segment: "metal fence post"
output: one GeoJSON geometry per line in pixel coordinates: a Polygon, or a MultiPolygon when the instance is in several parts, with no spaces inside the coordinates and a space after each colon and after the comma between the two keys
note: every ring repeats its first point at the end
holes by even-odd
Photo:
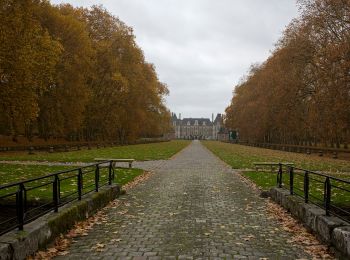
{"type": "Polygon", "coordinates": [[[282,164],[280,162],[279,164],[279,168],[277,176],[277,183],[279,188],[282,188],[282,170],[283,172],[282,168],[282,164]]]}
{"type": "Polygon", "coordinates": [[[78,200],[81,200],[82,196],[82,177],[83,179],[82,173],[82,169],[80,168],[78,172],[78,184],[77,182],[78,190],[78,200]]]}
{"type": "Polygon", "coordinates": [[[19,230],[23,230],[24,222],[24,207],[23,196],[24,190],[24,186],[22,183],[19,185],[19,189],[16,194],[16,206],[18,226],[19,230]]]}
{"type": "Polygon", "coordinates": [[[325,182],[324,189],[324,204],[326,212],[326,216],[328,216],[330,215],[330,211],[331,195],[331,186],[330,179],[331,178],[327,177],[325,182]]]}
{"type": "Polygon", "coordinates": [[[112,161],[110,161],[109,166],[108,180],[108,184],[111,185],[112,185],[112,180],[113,182],[112,175],[112,170],[113,170],[112,166],[113,168],[112,161]]]}
{"type": "Polygon", "coordinates": [[[293,167],[291,167],[289,168],[290,180],[290,194],[293,195],[294,193],[294,171],[293,167]]]}
{"type": "Polygon", "coordinates": [[[59,191],[58,186],[59,178],[58,180],[58,175],[56,175],[54,176],[53,187],[53,196],[54,208],[54,212],[58,212],[59,197],[58,194],[59,191]]]}
{"type": "Polygon", "coordinates": [[[304,180],[304,197],[305,203],[308,203],[309,199],[309,175],[308,171],[305,171],[304,180]]]}
{"type": "Polygon", "coordinates": [[[99,166],[97,163],[95,171],[95,191],[98,192],[99,186],[99,166]]]}
{"type": "Polygon", "coordinates": [[[23,204],[24,214],[28,211],[28,209],[27,196],[27,192],[24,186],[23,187],[23,199],[24,197],[23,201],[24,205],[23,204]]]}

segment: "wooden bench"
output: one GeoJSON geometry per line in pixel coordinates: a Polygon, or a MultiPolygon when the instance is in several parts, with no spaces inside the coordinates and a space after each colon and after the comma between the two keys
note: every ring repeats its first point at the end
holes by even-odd
{"type": "Polygon", "coordinates": [[[102,158],[96,158],[93,160],[98,161],[112,161],[113,163],[113,167],[117,166],[116,165],[116,163],[121,162],[127,162],[129,164],[129,168],[132,168],[132,163],[136,160],[134,159],[118,159],[102,158]]]}
{"type": "MultiPolygon", "coordinates": [[[[267,166],[271,167],[271,171],[273,171],[274,168],[279,166],[279,163],[273,162],[256,162],[252,163],[254,164],[256,170],[258,171],[259,168],[263,169],[265,167],[263,166],[267,166]]],[[[283,165],[294,166],[294,163],[282,162],[283,165]]]]}

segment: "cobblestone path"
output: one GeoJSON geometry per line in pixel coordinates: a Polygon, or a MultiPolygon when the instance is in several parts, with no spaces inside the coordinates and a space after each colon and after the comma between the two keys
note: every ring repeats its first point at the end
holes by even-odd
{"type": "Polygon", "coordinates": [[[227,166],[199,143],[195,141],[172,159],[161,164],[150,179],[129,191],[127,195],[120,197],[123,205],[115,209],[109,209],[107,213],[108,221],[95,226],[87,236],[77,238],[69,249],[69,253],[61,259],[208,259],[266,259],[295,259],[308,257],[302,249],[287,242],[292,236],[281,229],[278,223],[268,217],[265,211],[265,201],[243,183],[237,175],[227,166]],[[97,252],[96,247],[97,242],[104,245],[101,252],[97,252]]]}

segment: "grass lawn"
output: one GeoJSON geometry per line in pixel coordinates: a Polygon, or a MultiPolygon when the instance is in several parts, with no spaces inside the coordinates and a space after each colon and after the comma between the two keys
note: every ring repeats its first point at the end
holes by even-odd
{"type": "Polygon", "coordinates": [[[64,170],[73,169],[77,167],[67,166],[53,166],[31,165],[16,165],[4,164],[0,164],[0,185],[11,183],[41,176],[46,175],[46,174],[56,172],[64,170]]]}
{"type": "MultiPolygon", "coordinates": [[[[42,176],[52,173],[65,170],[76,169],[76,167],[62,166],[52,166],[30,165],[16,165],[0,164],[0,184],[3,185],[9,183],[42,176]]],[[[33,201],[52,200],[52,185],[53,177],[49,177],[44,179],[29,183],[25,185],[27,192],[27,197],[28,201],[33,201]],[[32,190],[30,189],[36,186],[42,186],[32,190]]],[[[69,195],[77,191],[77,177],[78,171],[71,172],[60,175],[60,190],[62,198],[66,197],[69,198],[69,195]]],[[[123,185],[133,180],[137,176],[143,173],[142,169],[115,168],[115,177],[114,182],[123,185]]],[[[95,167],[90,167],[83,169],[83,184],[84,188],[83,192],[93,189],[95,177],[95,167]]],[[[100,184],[104,184],[108,182],[108,168],[100,168],[100,184]]],[[[0,191],[0,196],[2,196],[16,191],[19,187],[12,187],[0,191]]],[[[13,195],[6,200],[14,200],[15,196],[13,195]]]]}
{"type": "Polygon", "coordinates": [[[243,172],[242,174],[249,179],[259,186],[260,188],[264,190],[268,190],[272,187],[275,187],[276,185],[276,173],[266,172],[258,171],[260,172],[253,171],[249,171],[247,172],[243,172]]]}
{"type": "Polygon", "coordinates": [[[63,162],[93,162],[94,158],[100,157],[105,158],[132,158],[138,160],[153,160],[168,159],[188,145],[191,142],[184,140],[173,140],[175,141],[155,143],[121,146],[97,149],[66,152],[51,153],[43,152],[38,152],[33,155],[29,155],[25,152],[9,153],[0,154],[0,160],[8,160],[31,161],[40,161],[63,162]]]}
{"type": "Polygon", "coordinates": [[[287,152],[276,150],[253,147],[235,144],[232,144],[214,141],[204,141],[203,144],[216,155],[228,164],[232,166],[232,168],[239,169],[253,169],[254,167],[253,162],[289,162],[294,163],[296,167],[312,170],[331,172],[350,172],[350,163],[349,161],[320,157],[313,155],[309,155],[297,153],[287,152]]]}
{"type": "MultiPolygon", "coordinates": [[[[254,147],[211,141],[204,141],[203,144],[216,155],[235,169],[254,169],[253,162],[289,162],[294,163],[296,167],[317,171],[325,171],[330,175],[343,179],[350,180],[350,162],[346,161],[308,155],[254,147]]],[[[263,189],[268,190],[276,185],[277,169],[275,172],[265,171],[243,171],[242,174],[263,189]]],[[[313,176],[311,177],[315,179],[310,179],[310,200],[316,202],[323,199],[323,186],[324,178],[313,176]]],[[[339,205],[350,205],[350,193],[333,187],[332,194],[332,203],[339,205]]],[[[294,184],[296,194],[303,195],[303,175],[295,173],[294,184]]],[[[350,190],[350,185],[339,183],[333,180],[330,184],[350,190]]],[[[286,187],[289,187],[289,174],[283,174],[283,182],[286,187]]]]}

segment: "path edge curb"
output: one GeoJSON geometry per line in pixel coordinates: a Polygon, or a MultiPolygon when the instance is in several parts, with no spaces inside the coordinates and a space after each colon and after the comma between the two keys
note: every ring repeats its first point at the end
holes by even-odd
{"type": "Polygon", "coordinates": [[[121,189],[119,185],[115,184],[109,186],[100,188],[99,192],[87,194],[82,200],[73,202],[61,207],[57,213],[51,212],[24,226],[24,231],[12,231],[0,237],[0,260],[4,260],[11,259],[20,260],[34,254],[38,250],[44,248],[57,237],[61,234],[69,230],[78,221],[85,220],[120,195],[121,189]]]}

